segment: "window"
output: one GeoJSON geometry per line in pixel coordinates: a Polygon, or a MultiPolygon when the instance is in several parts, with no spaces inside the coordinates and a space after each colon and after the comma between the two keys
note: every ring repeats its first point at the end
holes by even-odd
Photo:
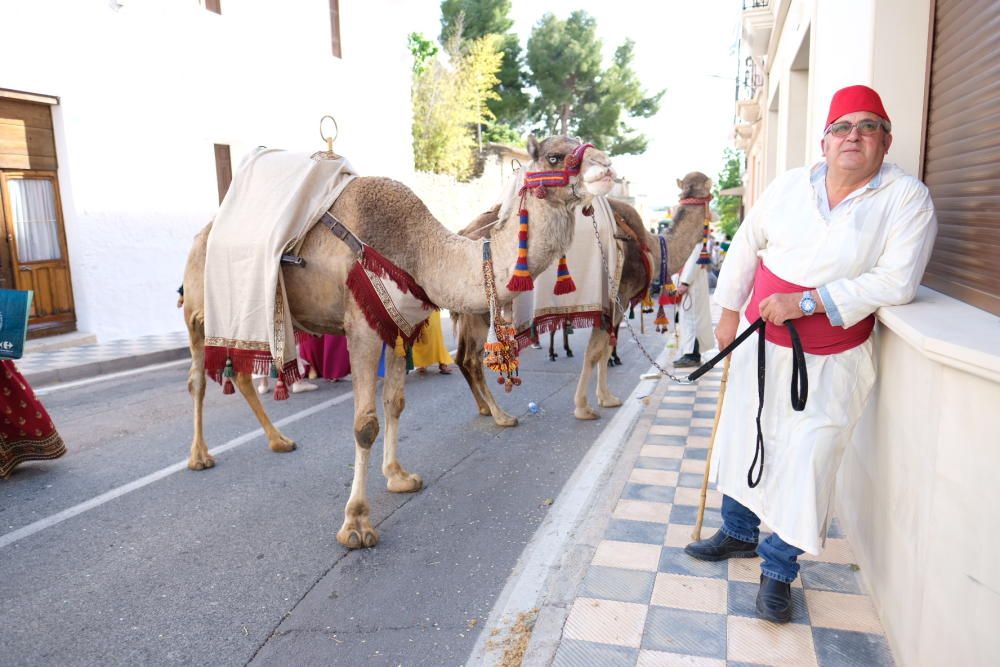
{"type": "Polygon", "coordinates": [[[338,58],[342,58],[341,47],[339,12],[339,0],[329,0],[331,28],[331,38],[332,54],[338,58]]]}

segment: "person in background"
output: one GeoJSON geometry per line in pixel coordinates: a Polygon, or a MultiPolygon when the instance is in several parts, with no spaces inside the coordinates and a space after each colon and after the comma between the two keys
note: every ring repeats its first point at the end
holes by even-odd
{"type": "Polygon", "coordinates": [[[678,277],[677,287],[680,341],[679,356],[673,363],[675,368],[696,367],[701,365],[701,351],[713,348],[714,343],[711,317],[708,275],[711,264],[697,264],[702,251],[702,244],[697,244],[693,250],[678,277]]]}
{"type": "Polygon", "coordinates": [[[884,159],[892,143],[891,122],[878,93],[865,85],[837,90],[832,99],[821,144],[824,159],[811,167],[796,168],[774,179],[740,226],[727,253],[714,296],[723,311],[715,334],[721,349],[759,318],[766,323],[761,363],[755,341],[733,350],[727,390],[718,423],[710,468],[722,495],[722,527],[714,536],[689,544],[684,551],[697,559],[715,561],[737,557],[762,557],[756,609],[760,618],[785,623],[792,617],[791,585],[799,571],[797,557],[805,552],[820,554],[826,538],[837,473],[846,446],[870,396],[876,377],[872,335],[876,309],[912,301],[930,256],[937,228],[935,210],[926,186],[884,159]],[[808,400],[793,408],[788,391],[794,370],[789,322],[793,323],[801,340],[808,379],[808,400]],[[764,521],[774,532],[758,544],[760,522],[764,521]],[[767,392],[757,393],[765,375],[767,392]]]}
{"type": "Polygon", "coordinates": [[[336,382],[352,373],[346,335],[325,334],[321,336],[305,334],[299,338],[299,348],[301,357],[307,368],[307,377],[314,379],[318,377],[336,382]]]}
{"type": "Polygon", "coordinates": [[[66,452],[65,445],[46,410],[12,360],[0,360],[0,478],[7,478],[17,465],[27,461],[53,459],[63,456],[66,452]]]}
{"type": "Polygon", "coordinates": [[[437,365],[439,373],[447,375],[453,373],[448,366],[454,362],[445,345],[441,324],[441,319],[439,311],[433,310],[425,327],[412,345],[412,351],[413,363],[417,372],[421,374],[425,373],[428,366],[437,365]]]}

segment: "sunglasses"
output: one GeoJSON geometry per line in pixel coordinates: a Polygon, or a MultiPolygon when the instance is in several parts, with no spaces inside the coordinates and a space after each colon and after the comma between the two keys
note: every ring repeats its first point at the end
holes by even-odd
{"type": "Polygon", "coordinates": [[[868,119],[864,119],[855,124],[845,121],[834,123],[829,126],[825,133],[830,134],[838,138],[844,138],[850,135],[855,126],[861,135],[869,136],[877,132],[880,128],[884,128],[887,132],[891,130],[882,120],[868,119]]]}

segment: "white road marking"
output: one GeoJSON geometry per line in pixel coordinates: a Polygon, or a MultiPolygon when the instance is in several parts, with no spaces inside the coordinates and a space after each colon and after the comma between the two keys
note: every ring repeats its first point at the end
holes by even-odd
{"type": "MultiPolygon", "coordinates": [[[[166,467],[52,515],[0,536],[0,549],[62,522],[131,492],[142,488],[179,471],[187,468],[187,459],[166,467]]],[[[310,416],[352,398],[354,392],[349,392],[278,420],[273,424],[279,428],[310,416]]],[[[224,444],[209,450],[211,454],[217,455],[252,441],[265,434],[262,428],[240,436],[224,444]]]]}
{"type": "Polygon", "coordinates": [[[129,376],[151,371],[155,371],[176,366],[185,365],[190,365],[191,359],[181,359],[174,361],[151,365],[140,368],[122,371],[116,373],[100,375],[93,377],[49,386],[35,390],[35,395],[41,397],[59,390],[89,385],[95,383],[129,376]]]}

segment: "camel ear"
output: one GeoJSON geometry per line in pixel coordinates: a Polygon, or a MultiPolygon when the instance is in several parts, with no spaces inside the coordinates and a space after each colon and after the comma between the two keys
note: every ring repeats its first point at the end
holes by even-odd
{"type": "Polygon", "coordinates": [[[683,190],[684,188],[683,181],[680,179],[676,179],[676,183],[678,187],[679,188],[683,190]]]}
{"type": "Polygon", "coordinates": [[[533,134],[529,136],[527,144],[527,150],[533,161],[539,160],[540,150],[540,146],[538,140],[533,134]]]}

